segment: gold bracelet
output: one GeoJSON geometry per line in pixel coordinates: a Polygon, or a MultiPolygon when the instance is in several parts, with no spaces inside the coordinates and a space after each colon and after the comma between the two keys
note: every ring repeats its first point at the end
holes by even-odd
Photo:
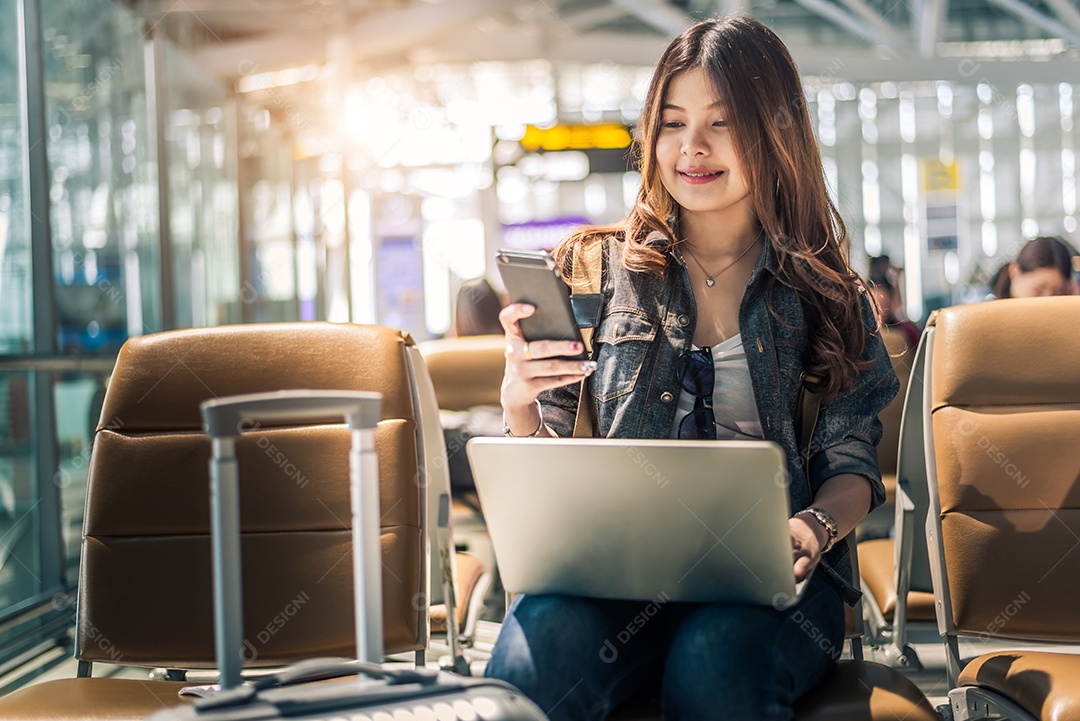
{"type": "Polygon", "coordinates": [[[542,407],[538,398],[535,401],[539,417],[539,425],[533,432],[525,436],[515,436],[512,432],[506,420],[505,410],[503,414],[503,432],[505,437],[514,438],[532,438],[538,436],[544,425],[544,421],[542,413],[542,407]]]}

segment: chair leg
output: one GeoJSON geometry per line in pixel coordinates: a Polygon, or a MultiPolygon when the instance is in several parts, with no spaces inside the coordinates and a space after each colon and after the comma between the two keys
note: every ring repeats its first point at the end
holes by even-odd
{"type": "Polygon", "coordinates": [[[454,585],[454,547],[448,521],[449,517],[450,499],[449,494],[442,494],[439,499],[439,524],[437,530],[439,544],[438,559],[441,569],[444,602],[446,606],[446,635],[450,653],[449,659],[440,659],[440,666],[445,670],[467,676],[471,674],[468,662],[465,658],[461,646],[461,638],[457,620],[457,606],[458,602],[454,585]]]}
{"type": "Polygon", "coordinates": [[[900,670],[920,671],[924,668],[913,647],[909,644],[905,644],[901,647],[895,641],[891,641],[882,648],[885,656],[884,663],[892,668],[900,670]]]}
{"type": "Polygon", "coordinates": [[[463,600],[466,604],[466,609],[463,626],[459,631],[461,636],[461,645],[468,649],[474,646],[477,623],[484,609],[485,600],[493,581],[491,573],[483,573],[477,581],[469,597],[463,600]]]}

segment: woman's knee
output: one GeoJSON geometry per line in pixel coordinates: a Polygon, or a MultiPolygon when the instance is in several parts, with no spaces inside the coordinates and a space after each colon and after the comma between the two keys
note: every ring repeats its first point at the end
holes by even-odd
{"type": "Polygon", "coordinates": [[[783,709],[778,706],[776,695],[770,692],[776,674],[773,641],[782,620],[776,612],[766,607],[738,606],[708,606],[691,613],[676,629],[668,652],[663,681],[663,698],[665,719],[700,719],[714,716],[722,708],[725,718],[783,718],[783,709]]]}
{"type": "Polygon", "coordinates": [[[687,615],[675,629],[668,656],[669,660],[680,659],[697,664],[702,662],[715,663],[730,659],[731,664],[744,665],[748,660],[747,655],[752,653],[754,658],[760,658],[762,646],[768,643],[783,621],[782,617],[771,608],[746,605],[717,605],[703,606],[687,615]]]}
{"type": "Polygon", "coordinates": [[[601,604],[583,599],[558,596],[527,596],[515,601],[507,615],[487,668],[486,675],[506,681],[518,687],[553,719],[571,718],[575,719],[598,718],[606,707],[612,687],[626,670],[626,658],[604,658],[605,641],[614,636],[618,629],[617,622],[601,604]]]}
{"type": "Polygon", "coordinates": [[[780,612],[764,606],[709,606],[697,610],[686,618],[676,631],[668,654],[664,677],[665,717],[673,719],[704,718],[710,714],[709,709],[725,708],[725,718],[791,719],[791,706],[832,664],[834,657],[826,648],[834,632],[830,609],[818,608],[780,612]]]}
{"type": "Polygon", "coordinates": [[[599,660],[604,640],[610,633],[610,620],[595,604],[585,599],[554,595],[526,595],[515,600],[505,619],[488,668],[488,674],[521,686],[548,683],[553,675],[561,675],[570,667],[591,665],[599,660]],[[595,648],[595,653],[589,653],[589,648],[595,648]]]}
{"type": "Polygon", "coordinates": [[[594,645],[598,652],[605,638],[611,634],[614,625],[611,617],[598,603],[587,599],[557,595],[526,595],[515,600],[510,609],[506,620],[517,626],[534,644],[541,643],[546,648],[550,647],[557,651],[563,648],[573,648],[579,652],[588,644],[594,645]]]}

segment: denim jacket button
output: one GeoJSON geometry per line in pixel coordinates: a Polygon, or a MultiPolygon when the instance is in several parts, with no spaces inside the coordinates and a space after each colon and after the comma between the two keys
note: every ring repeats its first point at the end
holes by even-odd
{"type": "Polygon", "coordinates": [[[670,403],[674,398],[673,393],[666,391],[660,395],[661,402],[666,403],[670,403]]]}
{"type": "Polygon", "coordinates": [[[689,317],[685,314],[681,314],[677,317],[677,321],[681,327],[686,327],[689,325],[690,321],[689,317]]]}

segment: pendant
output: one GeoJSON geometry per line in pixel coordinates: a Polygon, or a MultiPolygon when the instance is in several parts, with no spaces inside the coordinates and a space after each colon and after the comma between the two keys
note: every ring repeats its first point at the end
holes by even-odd
{"type": "Polygon", "coordinates": [[[706,280],[706,284],[708,287],[712,287],[715,285],[715,281],[711,278],[707,278],[706,280]]]}

